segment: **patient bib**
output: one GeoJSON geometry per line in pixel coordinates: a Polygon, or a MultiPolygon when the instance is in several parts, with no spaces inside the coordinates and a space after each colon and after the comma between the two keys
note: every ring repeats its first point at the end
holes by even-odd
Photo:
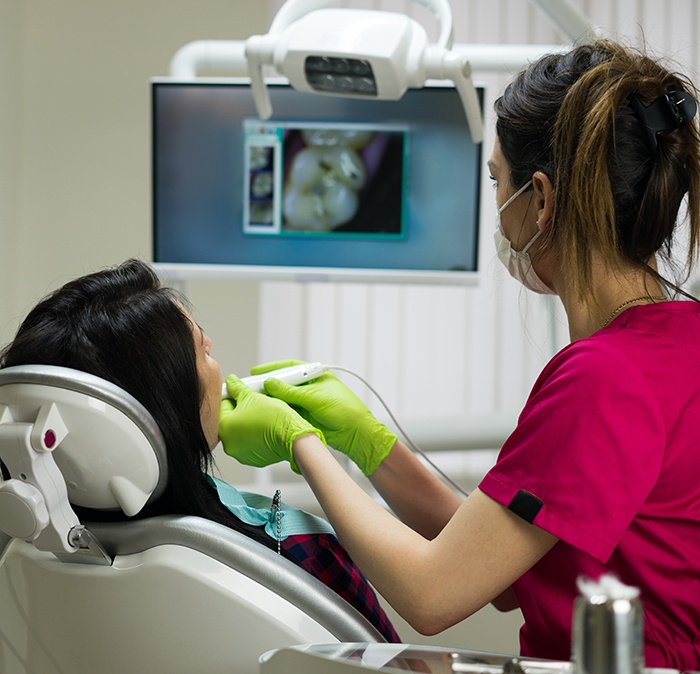
{"type": "Polygon", "coordinates": [[[213,476],[206,476],[211,484],[216,488],[220,501],[225,507],[242,521],[252,526],[264,526],[265,531],[273,540],[283,540],[290,536],[305,534],[336,534],[328,522],[321,518],[280,502],[279,513],[277,507],[273,506],[273,498],[239,490],[225,482],[213,476]]]}

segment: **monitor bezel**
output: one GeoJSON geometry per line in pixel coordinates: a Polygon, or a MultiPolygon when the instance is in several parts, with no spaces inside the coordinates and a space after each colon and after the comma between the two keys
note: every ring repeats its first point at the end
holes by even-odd
{"type": "MultiPolygon", "coordinates": [[[[477,286],[481,276],[479,260],[480,220],[480,203],[476,206],[475,259],[475,270],[436,270],[372,268],[264,265],[244,265],[240,264],[164,262],[157,260],[155,229],[156,213],[155,186],[156,188],[154,89],[159,84],[179,85],[202,84],[250,86],[250,79],[246,77],[199,77],[189,80],[170,77],[155,77],[150,79],[151,155],[151,251],[153,266],[161,275],[175,282],[194,280],[286,281],[294,282],[399,284],[477,286]]],[[[481,185],[483,143],[477,145],[477,194],[481,185]]],[[[428,80],[423,88],[455,88],[451,82],[428,80]]],[[[275,77],[266,79],[267,86],[291,86],[286,78],[275,77]]],[[[475,84],[477,90],[483,114],[484,85],[475,84]]]]}

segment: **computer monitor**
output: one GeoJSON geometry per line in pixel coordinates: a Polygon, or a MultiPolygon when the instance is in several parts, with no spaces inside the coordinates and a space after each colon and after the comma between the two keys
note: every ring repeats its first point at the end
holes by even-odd
{"type": "Polygon", "coordinates": [[[285,83],[270,83],[273,118],[263,121],[257,117],[248,80],[215,78],[183,82],[165,78],[152,80],[153,261],[174,276],[230,276],[238,278],[465,284],[477,281],[481,145],[472,143],[461,101],[453,86],[437,84],[407,91],[399,101],[383,101],[334,97],[296,91],[285,83]]]}

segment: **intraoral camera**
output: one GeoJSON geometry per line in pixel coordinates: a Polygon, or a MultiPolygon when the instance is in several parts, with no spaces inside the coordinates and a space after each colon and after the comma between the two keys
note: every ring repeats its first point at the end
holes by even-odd
{"type": "Polygon", "coordinates": [[[385,100],[400,99],[408,88],[420,88],[430,79],[451,80],[460,94],[473,142],[478,143],[484,139],[479,102],[471,76],[471,67],[466,57],[452,50],[452,17],[448,0],[415,0],[434,12],[441,25],[440,35],[435,43],[429,43],[425,30],[417,21],[402,14],[371,10],[325,8],[332,0],[288,0],[275,17],[267,34],[252,36],[245,41],[245,53],[256,108],[261,119],[268,119],[273,113],[263,74],[264,66],[271,66],[280,74],[286,77],[295,89],[324,95],[385,100]]]}

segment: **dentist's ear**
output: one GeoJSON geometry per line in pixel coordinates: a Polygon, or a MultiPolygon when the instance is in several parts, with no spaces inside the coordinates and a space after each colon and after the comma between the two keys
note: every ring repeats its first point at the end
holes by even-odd
{"type": "Polygon", "coordinates": [[[549,177],[541,171],[538,171],[533,174],[532,181],[535,200],[537,207],[537,225],[540,231],[544,231],[551,222],[553,216],[554,206],[554,192],[552,183],[549,177]]]}

